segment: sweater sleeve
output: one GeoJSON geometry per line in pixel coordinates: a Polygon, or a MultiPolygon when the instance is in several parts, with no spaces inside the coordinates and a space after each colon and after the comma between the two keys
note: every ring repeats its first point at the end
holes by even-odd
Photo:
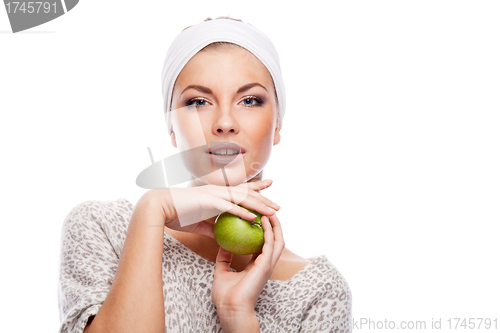
{"type": "Polygon", "coordinates": [[[352,319],[351,301],[352,297],[350,288],[345,279],[339,274],[333,281],[325,283],[323,287],[325,291],[322,296],[315,299],[308,308],[301,324],[301,333],[331,332],[340,333],[352,333],[351,325],[352,319]]]}
{"type": "Polygon", "coordinates": [[[82,333],[90,317],[95,316],[106,298],[118,267],[119,259],[103,227],[102,203],[95,201],[86,201],[73,208],[67,216],[62,226],[58,290],[58,296],[60,320],[60,332],[82,333]]]}

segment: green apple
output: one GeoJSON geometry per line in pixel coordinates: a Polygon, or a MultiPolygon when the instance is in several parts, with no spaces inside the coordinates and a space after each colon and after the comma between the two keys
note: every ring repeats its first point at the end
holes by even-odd
{"type": "Polygon", "coordinates": [[[245,220],[240,217],[227,212],[224,212],[218,215],[214,225],[214,236],[217,243],[224,249],[232,253],[240,255],[246,255],[260,252],[264,244],[264,232],[261,223],[262,214],[244,207],[240,206],[258,216],[252,221],[245,220]]]}

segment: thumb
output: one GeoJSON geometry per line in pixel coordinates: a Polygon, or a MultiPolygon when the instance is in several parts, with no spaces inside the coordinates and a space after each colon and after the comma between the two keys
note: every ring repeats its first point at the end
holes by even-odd
{"type": "Polygon", "coordinates": [[[223,272],[228,272],[231,270],[229,270],[232,258],[232,253],[225,250],[221,247],[220,246],[219,251],[216,260],[215,273],[225,271],[223,272]]]}
{"type": "Polygon", "coordinates": [[[260,252],[253,254],[251,259],[247,264],[245,268],[246,271],[248,271],[252,268],[255,263],[255,261],[262,252],[260,250],[260,252]]]}

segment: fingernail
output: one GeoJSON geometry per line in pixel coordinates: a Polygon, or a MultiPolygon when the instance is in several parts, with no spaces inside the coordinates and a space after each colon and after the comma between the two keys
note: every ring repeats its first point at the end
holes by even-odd
{"type": "Polygon", "coordinates": [[[282,208],[278,205],[278,204],[273,202],[273,204],[277,206],[278,208],[278,210],[282,208]]]}

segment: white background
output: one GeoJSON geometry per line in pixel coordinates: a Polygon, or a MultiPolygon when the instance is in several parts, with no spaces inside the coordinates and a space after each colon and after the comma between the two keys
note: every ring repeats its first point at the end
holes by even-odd
{"type": "Polygon", "coordinates": [[[287,247],[304,258],[325,254],[349,282],[353,297],[354,319],[425,321],[442,318],[444,331],[446,318],[498,317],[500,312],[499,262],[500,136],[500,4],[496,1],[307,1],[292,7],[288,2],[257,1],[247,2],[223,1],[82,1],[63,17],[23,32],[12,34],[6,12],[0,8],[0,70],[1,216],[4,226],[0,236],[2,302],[6,307],[1,314],[2,330],[10,332],[58,331],[59,323],[57,288],[62,223],[72,207],[86,200],[115,200],[123,197],[135,204],[145,190],[135,185],[136,176],[151,163],[146,147],[151,147],[155,161],[175,153],[168,136],[162,110],[161,69],[168,46],[182,29],[207,18],[228,15],[250,23],[271,37],[280,55],[287,96],[287,108],[281,142],[275,147],[263,177],[275,180],[273,186],[262,193],[283,206],[279,214],[287,247]]]}

